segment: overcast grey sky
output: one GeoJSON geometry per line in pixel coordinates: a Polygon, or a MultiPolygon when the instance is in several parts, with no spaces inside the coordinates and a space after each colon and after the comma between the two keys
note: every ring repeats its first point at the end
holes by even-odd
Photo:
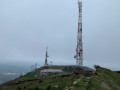
{"type": "MultiPolygon", "coordinates": [[[[53,64],[63,64],[70,65],[75,64],[75,59],[73,58],[75,54],[75,50],[77,42],[77,34],[78,12],[78,0],[0,0],[0,61],[1,63],[18,62],[34,63],[36,62],[43,66],[44,63],[46,46],[48,46],[48,51],[49,57],[48,62],[53,61],[53,64]]],[[[120,70],[120,14],[120,0],[82,0],[83,2],[83,42],[84,58],[84,62],[83,62],[85,66],[91,66],[95,64],[98,64],[102,66],[108,67],[108,68],[120,70]]]]}

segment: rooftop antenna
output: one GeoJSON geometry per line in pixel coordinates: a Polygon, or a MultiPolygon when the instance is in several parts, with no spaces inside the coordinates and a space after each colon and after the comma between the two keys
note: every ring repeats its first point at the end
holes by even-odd
{"type": "Polygon", "coordinates": [[[37,68],[37,63],[35,63],[35,71],[37,68]]]}
{"type": "Polygon", "coordinates": [[[50,65],[52,68],[52,62],[51,60],[50,65]]]}
{"type": "Polygon", "coordinates": [[[46,49],[45,61],[45,69],[48,69],[48,65],[47,61],[48,55],[48,46],[46,49]]]}

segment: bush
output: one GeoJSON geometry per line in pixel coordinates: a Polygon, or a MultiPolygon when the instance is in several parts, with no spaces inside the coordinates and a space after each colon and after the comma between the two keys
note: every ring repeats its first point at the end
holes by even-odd
{"type": "Polygon", "coordinates": [[[94,65],[95,70],[96,69],[100,68],[100,66],[98,65],[94,65]]]}

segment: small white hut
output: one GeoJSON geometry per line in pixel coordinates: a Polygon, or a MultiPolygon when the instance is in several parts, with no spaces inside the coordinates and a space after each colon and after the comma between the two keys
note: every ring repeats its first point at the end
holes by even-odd
{"type": "Polygon", "coordinates": [[[40,73],[42,76],[53,75],[62,74],[64,72],[60,69],[43,69],[45,70],[41,70],[40,73]]]}

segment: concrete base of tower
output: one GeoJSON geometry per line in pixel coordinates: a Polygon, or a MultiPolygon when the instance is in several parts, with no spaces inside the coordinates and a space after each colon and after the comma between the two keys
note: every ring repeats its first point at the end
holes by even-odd
{"type": "Polygon", "coordinates": [[[75,70],[75,71],[79,71],[80,72],[81,71],[82,73],[83,69],[83,68],[76,67],[75,70]]]}
{"type": "Polygon", "coordinates": [[[89,68],[84,67],[82,68],[76,67],[74,71],[74,72],[77,76],[77,73],[79,75],[88,76],[88,77],[92,75],[94,72],[95,71],[89,68]]]}
{"type": "Polygon", "coordinates": [[[84,72],[83,68],[76,67],[74,71],[75,74],[83,74],[83,70],[84,72]]]}

